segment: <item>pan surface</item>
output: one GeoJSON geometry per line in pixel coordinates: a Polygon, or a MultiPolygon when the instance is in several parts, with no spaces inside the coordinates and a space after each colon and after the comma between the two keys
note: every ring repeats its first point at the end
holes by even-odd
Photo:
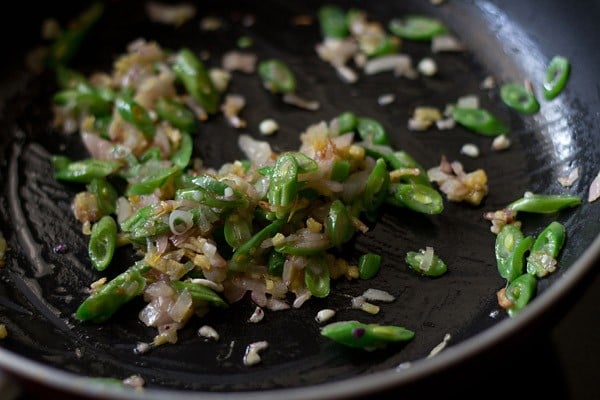
{"type": "MultiPolygon", "coordinates": [[[[161,346],[143,355],[133,353],[137,343],[150,341],[155,333],[136,318],[143,304],[134,300],[103,325],[78,324],[71,316],[86,294],[83,289],[102,276],[88,267],[87,240],[70,211],[70,201],[81,187],[55,182],[49,156],[62,152],[76,159],[86,157],[78,135],[66,136],[51,129],[51,96],[56,89],[51,74],[33,75],[16,65],[7,66],[1,85],[0,196],[1,229],[11,249],[0,272],[0,322],[6,325],[10,335],[0,343],[0,368],[70,393],[108,398],[171,398],[174,390],[182,398],[328,398],[349,397],[401,386],[443,370],[515,336],[543,320],[556,318],[588,278],[600,252],[600,204],[591,202],[553,215],[520,217],[526,234],[536,234],[555,218],[565,225],[569,236],[556,273],[539,281],[538,295],[519,317],[510,321],[497,305],[496,292],[505,285],[496,268],[493,236],[482,212],[500,209],[527,191],[543,193],[572,193],[587,198],[587,189],[600,168],[600,98],[594,67],[599,62],[592,39],[575,42],[580,36],[594,37],[593,25],[581,19],[577,35],[565,28],[583,14],[600,16],[600,6],[563,5],[558,1],[521,3],[508,6],[495,1],[451,1],[437,8],[423,1],[360,3],[372,19],[383,22],[411,11],[438,16],[466,44],[467,52],[434,54],[440,71],[436,77],[409,80],[387,73],[363,77],[354,85],[344,84],[315,54],[314,45],[321,40],[317,25],[294,26],[289,22],[298,14],[315,15],[319,2],[247,1],[223,2],[202,2],[198,14],[220,16],[226,23],[218,32],[201,32],[197,19],[175,28],[149,22],[141,2],[112,2],[72,64],[81,71],[109,70],[115,57],[134,39],[142,37],[173,49],[184,47],[211,53],[208,65],[217,67],[223,53],[234,47],[239,36],[251,36],[258,59],[273,57],[284,59],[296,73],[300,95],[320,101],[322,107],[314,113],[290,107],[265,91],[256,76],[234,74],[230,92],[244,94],[248,105],[243,112],[250,134],[259,138],[258,123],[268,116],[278,121],[282,129],[269,140],[276,151],[297,149],[301,132],[312,123],[328,121],[346,109],[379,120],[387,129],[394,147],[406,150],[427,168],[438,165],[442,153],[450,160],[461,160],[467,171],[482,168],[488,173],[490,194],[478,208],[446,201],[443,215],[427,216],[391,208],[347,249],[351,260],[369,250],[384,255],[381,273],[371,281],[336,282],[328,299],[312,299],[299,309],[268,313],[260,324],[246,323],[255,306],[248,297],[224,312],[212,312],[202,319],[194,319],[180,332],[178,344],[161,346]],[[490,151],[491,139],[463,130],[412,132],[405,127],[415,106],[430,105],[440,108],[466,94],[478,94],[484,106],[511,125],[512,148],[503,152],[490,151]],[[566,91],[552,102],[543,102],[540,114],[524,118],[502,105],[497,90],[483,91],[479,85],[490,73],[500,82],[540,79],[553,54],[567,55],[574,65],[566,91]],[[321,337],[314,316],[323,307],[339,310],[336,318],[401,325],[416,332],[415,338],[407,344],[373,352],[346,349],[321,337]],[[411,274],[404,261],[405,252],[431,245],[450,267],[447,275],[434,280],[411,274]],[[374,317],[350,308],[349,296],[358,295],[370,287],[386,290],[397,297],[374,317]],[[143,394],[104,385],[84,377],[124,378],[139,373],[147,384],[143,394]],[[241,363],[246,344],[260,340],[271,343],[260,364],[249,368],[241,363]],[[207,343],[195,334],[202,324],[212,325],[222,335],[218,343],[207,343]],[[556,179],[578,166],[581,178],[565,190],[556,179]],[[464,142],[478,145],[483,155],[473,160],[459,153],[464,142]],[[433,359],[426,356],[449,333],[449,347],[433,359]],[[395,103],[381,107],[376,99],[387,92],[395,95],[395,103]],[[57,243],[66,243],[70,251],[61,255],[52,251],[57,243]],[[542,35],[543,27],[553,24],[561,34],[542,35]],[[252,27],[240,23],[246,13],[256,16],[252,27]]],[[[243,156],[236,144],[238,133],[219,116],[201,126],[195,140],[195,153],[213,167],[243,156]]],[[[427,44],[405,42],[403,50],[417,60],[432,54],[427,44]]],[[[128,266],[135,256],[122,250],[117,259],[128,266]]],[[[341,2],[344,7],[356,6],[355,2],[341,2]]]]}

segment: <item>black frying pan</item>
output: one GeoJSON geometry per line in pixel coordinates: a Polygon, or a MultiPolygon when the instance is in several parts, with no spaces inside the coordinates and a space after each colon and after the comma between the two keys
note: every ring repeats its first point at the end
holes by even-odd
{"type": "MultiPolygon", "coordinates": [[[[166,47],[210,51],[212,64],[244,34],[253,37],[258,57],[282,57],[298,75],[300,94],[320,100],[322,107],[317,113],[292,109],[264,91],[256,77],[235,76],[231,91],[244,94],[249,100],[243,115],[254,128],[266,116],[279,120],[282,130],[271,139],[277,150],[294,149],[299,143],[298,134],[310,124],[350,109],[381,121],[391,133],[393,145],[407,150],[426,167],[436,166],[442,153],[452,160],[461,160],[468,171],[480,167],[488,171],[490,194],[479,208],[446,202],[443,215],[428,217],[391,209],[368,234],[358,238],[347,254],[354,258],[369,249],[385,255],[381,273],[374,281],[336,282],[332,296],[324,300],[313,299],[297,310],[269,314],[259,325],[245,323],[254,306],[248,298],[224,313],[210,313],[204,321],[194,320],[180,334],[179,343],[160,347],[143,356],[132,353],[137,341],[149,341],[154,334],[136,319],[141,303],[133,302],[104,325],[81,325],[70,317],[85,295],[82,289],[101,276],[88,268],[86,241],[70,211],[70,201],[79,188],[54,182],[48,156],[63,151],[77,159],[85,156],[78,136],[66,137],[51,130],[50,97],[55,89],[51,74],[33,75],[25,72],[17,56],[4,66],[0,94],[2,163],[0,170],[2,231],[12,248],[0,273],[0,323],[6,323],[10,336],[0,343],[0,367],[25,380],[72,395],[105,398],[243,398],[325,398],[356,397],[392,388],[401,389],[446,372],[462,362],[498,348],[510,349],[510,343],[526,333],[557,321],[585,285],[600,254],[600,204],[588,204],[550,216],[523,216],[526,232],[536,233],[554,218],[565,223],[569,236],[556,273],[540,281],[538,296],[517,319],[509,320],[498,309],[495,292],[505,284],[496,271],[493,249],[495,239],[481,213],[500,208],[528,191],[552,193],[565,192],[555,179],[578,165],[581,177],[568,192],[587,197],[587,187],[600,168],[597,69],[599,61],[595,23],[600,15],[600,5],[556,2],[449,1],[439,8],[421,1],[359,3],[373,18],[383,22],[409,11],[438,15],[469,48],[465,54],[435,54],[441,70],[436,78],[408,81],[385,74],[364,78],[352,87],[340,82],[332,68],[317,59],[313,45],[321,39],[317,27],[290,27],[291,16],[315,13],[318,2],[202,2],[199,14],[217,14],[229,22],[219,33],[201,33],[196,20],[177,29],[149,23],[139,2],[109,2],[106,14],[85,42],[73,65],[82,70],[109,69],[115,56],[123,52],[127,43],[138,37],[156,40],[166,47]],[[349,309],[346,294],[357,295],[370,286],[392,292],[398,299],[371,321],[400,324],[417,332],[415,339],[408,344],[370,353],[345,349],[319,336],[314,314],[324,306],[339,309],[338,319],[366,319],[363,313],[349,309]],[[483,104],[511,126],[513,147],[500,154],[489,150],[490,140],[458,128],[451,131],[410,132],[404,127],[413,107],[430,104],[440,107],[466,93],[479,93],[483,104]],[[542,76],[547,60],[556,53],[572,60],[572,75],[565,92],[533,117],[521,117],[502,105],[495,90],[489,97],[478,86],[485,76],[492,73],[501,82],[542,76]],[[403,261],[405,252],[431,244],[447,263],[451,272],[438,280],[425,279],[409,272],[403,261]],[[125,392],[91,381],[85,376],[124,378],[133,374],[141,374],[147,383],[145,392],[125,392]],[[248,369],[240,362],[246,343],[265,339],[271,344],[260,365],[248,369]],[[208,344],[196,337],[196,329],[205,321],[222,333],[220,343],[208,344]],[[474,161],[458,153],[464,142],[478,143],[484,155],[474,161]],[[447,349],[432,359],[425,358],[448,332],[452,338],[447,349]],[[383,93],[395,93],[397,102],[384,108],[375,99],[383,93]],[[238,22],[243,13],[256,14],[256,25],[247,29],[238,22]],[[59,242],[67,242],[70,252],[58,255],[51,250],[59,242]],[[225,357],[233,340],[232,354],[225,357]]],[[[235,144],[237,133],[218,117],[201,127],[194,149],[210,166],[242,156],[235,144]]],[[[42,14],[67,18],[76,10],[40,8],[8,49],[17,54],[31,44],[42,14]]],[[[429,54],[428,45],[406,43],[405,50],[417,59],[429,54]]],[[[118,256],[123,263],[130,263],[132,255],[122,251],[118,256]]]]}

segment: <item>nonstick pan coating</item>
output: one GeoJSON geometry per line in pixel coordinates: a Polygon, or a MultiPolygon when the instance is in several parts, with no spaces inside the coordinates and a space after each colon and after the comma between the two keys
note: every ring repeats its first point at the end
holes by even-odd
{"type": "MultiPolygon", "coordinates": [[[[174,391],[182,398],[324,398],[351,397],[405,385],[443,371],[519,336],[523,332],[555,321],[574,299],[590,275],[600,252],[600,207],[597,202],[548,216],[523,216],[524,231],[533,235],[555,218],[565,224],[569,236],[556,273],[540,281],[538,296],[517,319],[509,320],[497,305],[496,292],[505,284],[496,269],[493,249],[495,237],[481,214],[501,208],[527,191],[546,193],[575,193],[587,198],[587,188],[600,168],[599,98],[595,65],[599,65],[592,16],[600,17],[599,5],[564,4],[559,1],[533,2],[450,1],[439,8],[419,1],[359,3],[374,20],[385,22],[408,11],[437,15],[462,39],[468,50],[463,54],[435,54],[440,70],[439,76],[411,81],[386,74],[364,77],[355,85],[343,84],[330,66],[319,60],[313,48],[320,38],[317,26],[291,26],[290,21],[295,14],[315,14],[318,2],[237,1],[199,3],[199,15],[220,15],[227,24],[218,32],[201,32],[197,19],[176,29],[149,22],[140,2],[109,2],[105,15],[87,39],[72,66],[83,71],[107,70],[129,42],[141,36],[172,49],[183,47],[211,52],[210,65],[217,65],[222,54],[233,47],[240,36],[251,36],[258,58],[282,57],[297,74],[300,95],[319,100],[322,106],[316,113],[292,108],[264,90],[256,76],[235,75],[229,92],[243,94],[249,101],[243,113],[252,134],[259,138],[258,123],[267,116],[276,119],[283,128],[269,140],[277,151],[298,148],[298,135],[309,125],[349,110],[377,119],[387,127],[394,147],[405,149],[428,168],[438,164],[441,154],[464,163],[467,172],[480,167],[488,173],[490,194],[479,208],[445,201],[444,214],[430,217],[392,208],[348,249],[348,256],[355,259],[367,250],[383,254],[382,272],[372,281],[336,282],[328,299],[312,299],[299,309],[268,314],[259,325],[246,322],[254,307],[249,298],[224,311],[190,321],[176,345],[165,345],[141,356],[132,352],[138,342],[151,340],[154,332],[139,322],[136,315],[144,303],[134,301],[103,325],[78,324],[71,315],[86,295],[83,289],[101,276],[89,268],[86,239],[70,211],[70,201],[80,187],[54,181],[48,156],[60,152],[82,159],[85,153],[77,135],[65,136],[51,130],[51,94],[56,90],[51,74],[31,75],[16,62],[5,65],[0,94],[2,160],[0,166],[2,232],[12,248],[0,273],[0,323],[6,323],[10,336],[0,343],[0,366],[20,377],[70,393],[108,398],[172,398],[174,391]],[[369,353],[343,348],[321,337],[314,316],[323,307],[338,309],[338,319],[366,319],[363,313],[350,309],[347,295],[356,296],[370,286],[388,291],[398,298],[369,321],[402,325],[417,332],[414,340],[404,345],[369,353]],[[490,151],[491,140],[459,128],[448,131],[409,132],[405,125],[415,106],[426,105],[441,107],[471,92],[480,96],[483,105],[511,125],[512,148],[504,152],[490,151]],[[556,53],[572,60],[572,75],[565,92],[554,102],[543,102],[540,114],[524,118],[502,105],[496,90],[484,92],[479,84],[490,73],[500,82],[542,78],[547,61],[556,53]],[[405,252],[432,245],[449,266],[449,274],[434,280],[411,274],[404,262],[405,252]],[[82,377],[112,377],[120,379],[139,373],[147,382],[144,394],[107,387],[82,377]],[[260,365],[249,368],[240,363],[246,344],[265,339],[271,344],[260,365]],[[222,333],[219,343],[205,343],[195,333],[206,322],[222,333]],[[556,178],[579,166],[581,178],[569,189],[562,188],[556,178]],[[484,153],[474,160],[459,154],[462,144],[476,143],[484,153]],[[452,337],[447,350],[428,360],[426,356],[449,333],[452,337]],[[377,104],[378,96],[393,92],[397,101],[385,107],[377,104]],[[244,28],[239,19],[249,12],[257,17],[254,26],[244,28]],[[59,255],[52,250],[57,243],[67,243],[69,252],[59,255]]],[[[236,144],[238,133],[218,116],[199,128],[194,151],[212,167],[243,156],[236,144]]],[[[403,49],[417,60],[431,53],[427,45],[406,42],[403,49]]],[[[73,16],[74,10],[47,10],[47,15],[73,16]]],[[[123,250],[117,259],[127,266],[134,256],[123,250]]],[[[341,3],[345,7],[358,5],[354,2],[341,3]]]]}

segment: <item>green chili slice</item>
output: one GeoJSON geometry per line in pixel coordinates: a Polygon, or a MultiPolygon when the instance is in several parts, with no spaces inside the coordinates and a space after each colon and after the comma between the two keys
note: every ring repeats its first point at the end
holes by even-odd
{"type": "Polygon", "coordinates": [[[97,203],[99,208],[102,213],[106,215],[114,213],[116,210],[116,203],[118,196],[118,192],[109,182],[102,178],[94,178],[90,183],[88,187],[88,191],[96,195],[97,203]]]}
{"type": "Polygon", "coordinates": [[[163,120],[167,121],[176,128],[188,133],[194,133],[196,128],[196,118],[193,112],[184,105],[172,99],[161,97],[156,102],[155,108],[158,116],[163,120]]]}
{"type": "Polygon", "coordinates": [[[202,107],[207,113],[212,114],[218,111],[220,94],[215,87],[202,61],[196,57],[192,51],[188,49],[182,49],[177,55],[172,67],[177,77],[183,84],[187,91],[202,107]]]}
{"type": "Polygon", "coordinates": [[[545,79],[543,85],[543,90],[544,96],[547,100],[551,100],[558,96],[563,90],[568,80],[570,72],[570,62],[565,57],[559,56],[554,56],[548,65],[545,76],[545,79]]]}
{"type": "Polygon", "coordinates": [[[59,163],[62,168],[57,170],[55,173],[55,179],[71,182],[82,183],[89,183],[96,178],[103,178],[115,172],[120,168],[120,163],[113,161],[107,161],[95,159],[88,159],[72,162],[65,166],[64,159],[59,163]]]}
{"type": "Polygon", "coordinates": [[[363,195],[363,205],[366,211],[375,211],[381,205],[388,195],[388,189],[390,180],[388,171],[387,170],[387,166],[383,158],[378,158],[374,167],[368,178],[363,195]]]}
{"type": "MultiPolygon", "coordinates": [[[[510,281],[517,277],[513,275],[513,270],[511,266],[511,260],[512,259],[518,244],[523,240],[523,234],[520,228],[514,224],[506,224],[502,228],[496,236],[495,247],[495,252],[498,271],[502,277],[510,281]]],[[[522,270],[516,275],[518,276],[522,274],[522,270]]]]}
{"type": "Polygon", "coordinates": [[[331,244],[336,247],[350,240],[354,234],[355,230],[351,217],[345,205],[341,201],[336,199],[331,204],[326,223],[326,231],[330,238],[331,244]]]}
{"type": "Polygon", "coordinates": [[[121,117],[127,122],[134,126],[148,138],[153,138],[155,134],[155,129],[154,122],[150,116],[149,112],[143,107],[132,99],[124,97],[121,97],[116,100],[115,105],[121,117]]]}
{"type": "Polygon", "coordinates": [[[530,115],[538,112],[541,107],[534,94],[523,85],[514,83],[503,84],[500,90],[500,97],[506,105],[522,113],[530,115]]]}

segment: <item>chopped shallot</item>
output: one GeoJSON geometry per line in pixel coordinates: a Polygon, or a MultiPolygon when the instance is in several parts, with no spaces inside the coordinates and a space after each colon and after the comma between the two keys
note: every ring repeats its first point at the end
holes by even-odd
{"type": "Polygon", "coordinates": [[[433,53],[444,52],[461,52],[465,50],[464,46],[462,44],[456,37],[449,34],[434,36],[431,43],[431,49],[433,53]]]}
{"type": "Polygon", "coordinates": [[[558,177],[558,182],[564,187],[568,187],[572,186],[575,181],[579,178],[579,168],[577,167],[572,170],[568,175],[558,177]]]}
{"type": "Polygon", "coordinates": [[[203,325],[198,331],[198,335],[204,338],[209,339],[216,341],[218,341],[220,337],[218,333],[215,329],[210,326],[206,325],[203,325]]]}
{"type": "Polygon", "coordinates": [[[245,356],[244,354],[243,361],[244,365],[251,366],[257,364],[261,362],[261,357],[258,353],[268,348],[268,341],[261,341],[252,343],[246,347],[245,356]]]}
{"type": "Polygon", "coordinates": [[[146,10],[150,19],[155,22],[179,26],[191,19],[196,15],[196,8],[191,4],[186,3],[176,4],[166,4],[154,1],[151,1],[146,4],[146,10]]]}

